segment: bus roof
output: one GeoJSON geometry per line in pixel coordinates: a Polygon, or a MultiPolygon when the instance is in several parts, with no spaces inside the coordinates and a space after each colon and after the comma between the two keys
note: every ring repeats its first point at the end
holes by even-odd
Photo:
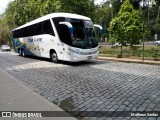
{"type": "Polygon", "coordinates": [[[12,31],[20,29],[31,25],[36,23],[50,19],[56,17],[64,17],[77,19],[88,20],[92,20],[88,17],[86,17],[81,15],[69,13],[53,13],[46,15],[34,20],[23,25],[19,27],[12,30],[12,31]]]}

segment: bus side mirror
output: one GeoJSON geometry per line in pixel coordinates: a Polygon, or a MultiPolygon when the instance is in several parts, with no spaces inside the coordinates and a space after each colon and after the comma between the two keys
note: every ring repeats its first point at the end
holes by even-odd
{"type": "Polygon", "coordinates": [[[102,26],[95,24],[94,23],[94,27],[98,27],[100,31],[99,34],[102,35],[103,34],[103,30],[102,26]]]}
{"type": "Polygon", "coordinates": [[[73,35],[73,27],[71,23],[67,22],[59,22],[59,24],[64,25],[66,25],[68,28],[71,35],[73,35]]]}

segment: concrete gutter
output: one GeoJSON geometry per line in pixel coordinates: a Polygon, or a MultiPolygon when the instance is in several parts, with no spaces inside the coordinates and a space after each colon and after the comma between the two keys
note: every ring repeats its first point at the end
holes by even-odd
{"type": "Polygon", "coordinates": [[[123,58],[109,57],[100,57],[99,55],[98,59],[101,60],[117,61],[120,62],[133,63],[147,64],[154,65],[160,65],[160,61],[156,61],[146,60],[143,61],[139,59],[133,59],[123,58]]]}

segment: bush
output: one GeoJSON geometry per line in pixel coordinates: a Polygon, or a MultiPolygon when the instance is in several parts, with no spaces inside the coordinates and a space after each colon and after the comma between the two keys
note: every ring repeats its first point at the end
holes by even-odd
{"type": "MultiPolygon", "coordinates": [[[[126,46],[128,47],[123,47],[122,53],[123,51],[123,57],[132,57],[141,58],[143,55],[143,48],[140,46],[132,46],[134,47],[126,46]]],[[[160,47],[152,46],[153,47],[149,46],[145,46],[144,52],[144,56],[149,59],[151,59],[151,58],[155,60],[156,60],[160,59],[160,47]]],[[[100,47],[100,54],[104,54],[105,56],[116,57],[120,54],[120,47],[110,47],[106,46],[104,47],[100,47]]]]}

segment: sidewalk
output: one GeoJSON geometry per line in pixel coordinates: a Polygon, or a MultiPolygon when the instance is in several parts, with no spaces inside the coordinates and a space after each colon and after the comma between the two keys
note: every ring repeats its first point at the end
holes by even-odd
{"type": "Polygon", "coordinates": [[[100,57],[99,55],[98,59],[100,60],[104,60],[115,61],[121,62],[134,63],[147,64],[156,65],[160,65],[160,61],[156,61],[146,60],[143,61],[139,59],[133,59],[123,58],[109,57],[100,57]]]}
{"type": "MultiPolygon", "coordinates": [[[[23,85],[11,76],[4,72],[0,70],[0,111],[63,111],[63,110],[49,101],[44,98],[27,87],[23,85]]],[[[72,117],[51,117],[45,117],[43,118],[9,118],[0,118],[0,120],[36,120],[34,119],[39,120],[76,120],[76,118],[72,117]]]]}

